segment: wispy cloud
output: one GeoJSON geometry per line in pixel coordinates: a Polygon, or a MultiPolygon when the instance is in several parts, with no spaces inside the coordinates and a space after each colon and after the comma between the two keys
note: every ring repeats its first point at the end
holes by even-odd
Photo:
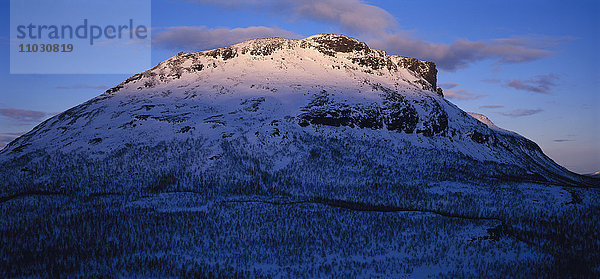
{"type": "Polygon", "coordinates": [[[459,83],[448,82],[446,83],[440,83],[438,84],[441,88],[446,89],[451,89],[456,87],[460,85],[459,83]]]}
{"type": "Polygon", "coordinates": [[[541,35],[535,35],[531,34],[525,37],[516,37],[506,38],[494,39],[495,42],[506,44],[516,45],[525,47],[529,47],[538,48],[536,47],[547,48],[562,45],[565,41],[569,41],[577,39],[576,37],[566,36],[557,37],[541,35]]]}
{"type": "Polygon", "coordinates": [[[445,90],[444,93],[444,97],[451,99],[464,100],[473,100],[481,98],[487,96],[486,94],[481,94],[470,92],[467,90],[463,89],[460,89],[456,90],[445,90]]]}
{"type": "MultiPolygon", "coordinates": [[[[412,38],[404,34],[399,33],[397,34],[389,34],[383,38],[379,39],[374,39],[369,43],[375,47],[380,48],[399,54],[411,56],[433,61],[441,68],[446,70],[453,71],[464,67],[471,63],[486,60],[494,60],[496,64],[507,64],[528,62],[552,56],[554,52],[550,50],[546,39],[540,42],[531,39],[517,38],[496,39],[488,41],[473,41],[462,39],[449,44],[428,42],[412,38]]],[[[566,38],[556,38],[556,41],[566,41],[566,38]]]]}
{"type": "Polygon", "coordinates": [[[520,117],[533,115],[539,113],[543,111],[542,109],[516,109],[511,111],[505,112],[501,112],[502,115],[512,117],[520,117]]]}
{"type": "Polygon", "coordinates": [[[470,90],[462,89],[453,89],[460,85],[460,83],[446,82],[448,83],[439,83],[438,85],[442,88],[444,89],[444,97],[451,99],[462,100],[473,100],[481,98],[487,96],[486,94],[481,94],[468,91],[470,90]]]}
{"type": "Polygon", "coordinates": [[[504,106],[502,105],[483,105],[478,107],[481,109],[489,109],[504,108],[504,106]]]}
{"type": "Polygon", "coordinates": [[[34,122],[42,120],[48,113],[40,111],[26,110],[11,108],[0,108],[0,116],[6,117],[14,120],[26,122],[34,122]]]}
{"type": "Polygon", "coordinates": [[[56,89],[107,89],[108,87],[104,85],[71,85],[67,86],[57,86],[56,89]]]}
{"type": "Polygon", "coordinates": [[[566,142],[575,141],[571,139],[556,139],[552,141],[558,143],[566,142]]]}
{"type": "Polygon", "coordinates": [[[160,32],[153,35],[153,45],[167,49],[195,51],[215,48],[227,46],[248,40],[258,38],[278,37],[289,38],[299,38],[300,36],[292,32],[284,30],[279,28],[273,27],[256,26],[244,28],[233,28],[235,29],[221,28],[211,29],[204,26],[180,26],[176,27],[169,27],[160,32]]]}
{"type": "Polygon", "coordinates": [[[521,80],[517,79],[507,82],[506,86],[514,88],[518,90],[522,90],[527,91],[539,93],[550,93],[551,89],[557,85],[558,76],[554,74],[549,74],[547,75],[540,75],[528,80],[521,80]]]}

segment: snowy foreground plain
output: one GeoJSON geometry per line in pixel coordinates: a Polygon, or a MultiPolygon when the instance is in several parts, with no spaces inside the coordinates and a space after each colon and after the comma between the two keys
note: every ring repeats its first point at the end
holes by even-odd
{"type": "Polygon", "coordinates": [[[404,185],[389,189],[387,199],[375,202],[367,195],[352,203],[330,200],[326,201],[300,197],[228,194],[211,192],[172,191],[123,196],[118,194],[102,193],[81,197],[56,194],[40,193],[6,199],[0,203],[0,270],[2,277],[22,276],[99,275],[158,277],[323,277],[446,278],[469,277],[492,278],[595,277],[599,271],[599,235],[600,209],[597,202],[600,198],[599,189],[584,189],[532,184],[470,185],[456,183],[404,185]]]}
{"type": "Polygon", "coordinates": [[[95,98],[51,118],[0,150],[0,277],[203,277],[214,278],[265,277],[284,278],[325,277],[350,278],[600,278],[600,181],[577,175],[556,164],[533,142],[513,132],[499,128],[483,115],[465,112],[446,99],[437,85],[435,64],[374,50],[357,40],[339,35],[318,35],[301,40],[259,39],[216,50],[179,54],[142,73],[137,74],[95,98]]]}

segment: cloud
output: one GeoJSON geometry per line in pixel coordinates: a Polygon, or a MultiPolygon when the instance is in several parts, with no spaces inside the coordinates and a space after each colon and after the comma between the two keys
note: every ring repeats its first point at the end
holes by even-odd
{"type": "Polygon", "coordinates": [[[537,76],[531,79],[523,81],[518,79],[510,81],[506,84],[506,86],[514,88],[518,90],[528,91],[532,92],[541,93],[550,93],[552,87],[558,86],[556,82],[559,78],[556,74],[549,74],[547,75],[543,75],[537,76]]]}
{"type": "Polygon", "coordinates": [[[504,106],[502,105],[483,105],[478,108],[485,109],[491,109],[500,108],[504,108],[504,106]]]}
{"type": "Polygon", "coordinates": [[[240,0],[190,0],[197,3],[214,4],[229,9],[244,9],[253,8],[258,11],[266,11],[275,15],[286,15],[286,19],[294,20],[305,19],[334,24],[340,27],[343,32],[358,33],[356,34],[364,33],[382,35],[388,30],[395,29],[398,25],[395,17],[383,9],[376,6],[365,3],[360,0],[265,0],[261,1],[255,0],[246,1],[240,0]]]}
{"type": "Polygon", "coordinates": [[[0,108],[0,116],[2,116],[13,119],[13,120],[29,122],[34,122],[42,120],[44,117],[48,115],[46,112],[27,110],[18,109],[12,108],[0,108]]]}
{"type": "Polygon", "coordinates": [[[502,38],[492,40],[498,43],[509,44],[526,47],[536,47],[547,48],[557,46],[562,44],[566,41],[576,40],[577,38],[569,36],[564,36],[558,37],[539,35],[529,35],[525,37],[520,37],[502,38]]]}
{"type": "Polygon", "coordinates": [[[396,28],[397,22],[393,16],[386,11],[378,7],[364,3],[358,0],[300,0],[287,1],[293,3],[292,8],[298,17],[309,18],[339,25],[343,31],[355,33],[362,33],[379,34],[386,30],[396,28]]]}
{"type": "Polygon", "coordinates": [[[473,100],[481,98],[486,96],[488,95],[469,92],[468,90],[464,89],[453,89],[460,85],[459,83],[447,82],[449,83],[442,83],[438,84],[440,87],[444,89],[444,96],[445,98],[461,100],[473,100]]]}
{"type": "Polygon", "coordinates": [[[242,42],[248,40],[258,38],[278,37],[289,38],[299,38],[298,34],[275,27],[256,26],[244,28],[236,28],[232,29],[226,28],[221,28],[211,29],[204,26],[179,26],[177,27],[171,27],[167,28],[163,31],[153,35],[153,45],[166,49],[185,50],[197,51],[227,46],[242,42]]]}
{"type": "Polygon", "coordinates": [[[520,117],[533,115],[539,113],[543,111],[542,109],[517,109],[515,110],[514,110],[506,112],[501,112],[502,115],[512,117],[520,117]]]}
{"type": "Polygon", "coordinates": [[[368,43],[372,46],[405,56],[410,56],[435,62],[441,69],[452,71],[465,67],[470,63],[491,59],[495,60],[495,64],[507,64],[528,62],[548,57],[555,53],[547,48],[546,40],[537,44],[532,39],[520,38],[498,39],[487,41],[473,41],[461,39],[449,44],[428,42],[412,38],[405,34],[397,33],[399,34],[388,34],[384,37],[380,39],[374,39],[368,43]]]}
{"type": "MultiPolygon", "coordinates": [[[[383,9],[366,3],[362,0],[251,0],[247,1],[239,0],[187,0],[198,3],[216,5],[226,9],[247,10],[275,15],[286,15],[286,19],[291,21],[308,20],[332,24],[338,27],[343,32],[348,33],[368,42],[369,46],[387,51],[393,54],[414,57],[435,62],[439,68],[449,71],[454,71],[467,66],[468,64],[485,60],[493,60],[496,65],[520,63],[538,60],[554,55],[553,47],[574,39],[570,37],[556,37],[536,35],[530,35],[523,37],[498,38],[485,41],[473,41],[465,39],[458,39],[451,43],[436,43],[424,41],[414,37],[411,33],[400,29],[398,22],[395,17],[383,9]]],[[[193,37],[176,36],[175,42],[168,42],[169,36],[161,36],[157,41],[162,45],[167,45],[171,48],[178,49],[182,47],[176,42],[181,42],[190,48],[190,41],[195,41],[193,37]]],[[[211,47],[222,46],[241,41],[240,39],[223,41],[218,37],[211,38],[220,42],[211,47]]],[[[208,41],[199,44],[203,46],[210,43],[208,41]]],[[[253,36],[239,36],[248,39],[253,36]]],[[[197,44],[191,43],[194,48],[197,44]]]]}
{"type": "Polygon", "coordinates": [[[468,90],[463,89],[459,89],[457,90],[445,90],[444,93],[444,97],[451,99],[464,100],[473,100],[481,98],[486,96],[488,95],[469,92],[468,90]]]}
{"type": "Polygon", "coordinates": [[[448,82],[446,83],[439,83],[438,86],[444,89],[451,89],[456,87],[460,85],[459,83],[448,82]]]}
{"type": "Polygon", "coordinates": [[[573,141],[575,140],[569,139],[556,139],[552,141],[555,141],[553,142],[559,143],[573,141]]]}
{"type": "Polygon", "coordinates": [[[69,86],[57,86],[56,89],[106,89],[109,87],[102,85],[73,85],[69,86]]]}

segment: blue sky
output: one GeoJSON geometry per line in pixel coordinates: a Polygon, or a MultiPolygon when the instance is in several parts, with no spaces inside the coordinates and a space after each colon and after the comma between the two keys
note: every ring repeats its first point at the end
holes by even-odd
{"type": "MultiPolygon", "coordinates": [[[[153,30],[152,65],[182,51],[194,51],[229,45],[251,38],[275,36],[299,38],[321,33],[340,33],[355,37],[387,52],[435,61],[440,69],[438,79],[448,99],[464,110],[485,114],[498,126],[515,131],[535,141],[556,162],[576,172],[587,173],[600,170],[600,93],[598,88],[600,81],[600,19],[600,1],[410,1],[308,0],[249,0],[152,0],[152,24],[153,30]]],[[[3,66],[0,71],[0,146],[32,128],[44,119],[96,96],[135,73],[114,75],[9,75],[9,1],[1,0],[0,59],[3,66]]]]}

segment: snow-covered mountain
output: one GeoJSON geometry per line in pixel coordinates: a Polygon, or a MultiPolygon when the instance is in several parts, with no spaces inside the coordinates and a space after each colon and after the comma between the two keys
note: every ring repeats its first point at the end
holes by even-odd
{"type": "Polygon", "coordinates": [[[568,171],[548,158],[535,143],[515,133],[498,128],[482,115],[466,113],[444,98],[441,90],[436,85],[435,63],[400,56],[369,48],[366,44],[342,35],[317,35],[300,40],[274,38],[251,40],[228,47],[192,53],[180,53],[149,70],[135,75],[97,97],[51,118],[9,144],[0,152],[1,178],[9,187],[73,187],[79,189],[107,188],[120,190],[151,187],[188,187],[192,185],[238,185],[239,189],[254,187],[261,191],[281,191],[289,194],[325,191],[329,187],[360,187],[373,183],[391,184],[409,181],[445,180],[456,181],[527,181],[574,185],[586,183],[585,178],[568,171]]]}

